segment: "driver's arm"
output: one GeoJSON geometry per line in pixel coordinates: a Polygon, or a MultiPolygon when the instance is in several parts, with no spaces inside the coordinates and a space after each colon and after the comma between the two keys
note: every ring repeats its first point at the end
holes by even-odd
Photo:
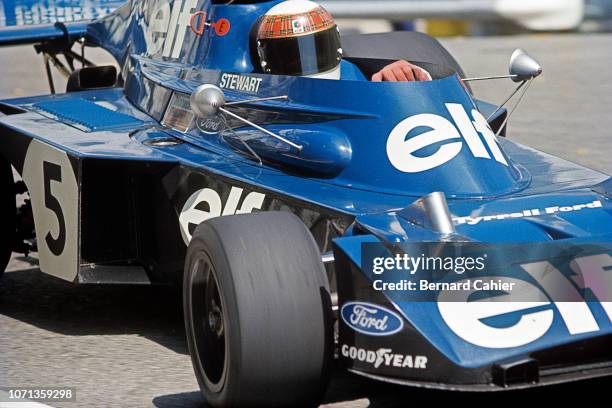
{"type": "Polygon", "coordinates": [[[409,82],[416,81],[427,81],[432,79],[430,74],[425,70],[404,60],[400,60],[386,66],[372,76],[371,80],[375,82],[388,81],[388,82],[409,81],[409,82]]]}

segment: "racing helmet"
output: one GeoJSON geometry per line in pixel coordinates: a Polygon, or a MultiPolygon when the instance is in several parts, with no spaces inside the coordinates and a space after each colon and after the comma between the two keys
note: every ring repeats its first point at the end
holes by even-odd
{"type": "Polygon", "coordinates": [[[307,0],[288,0],[280,3],[271,8],[261,19],[257,32],[257,49],[260,65],[263,72],[282,75],[304,76],[329,79],[340,79],[340,64],[342,57],[342,52],[339,31],[330,13],[324,8],[315,2],[307,0]]]}

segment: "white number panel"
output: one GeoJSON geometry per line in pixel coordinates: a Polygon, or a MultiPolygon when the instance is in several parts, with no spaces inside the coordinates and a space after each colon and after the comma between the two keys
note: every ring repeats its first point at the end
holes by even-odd
{"type": "Polygon", "coordinates": [[[36,140],[32,140],[27,151],[24,165],[23,178],[28,188],[31,200],[39,253],[40,269],[46,273],[73,282],[77,277],[79,262],[78,236],[79,214],[79,191],[76,176],[67,154],[51,146],[36,140]]]}

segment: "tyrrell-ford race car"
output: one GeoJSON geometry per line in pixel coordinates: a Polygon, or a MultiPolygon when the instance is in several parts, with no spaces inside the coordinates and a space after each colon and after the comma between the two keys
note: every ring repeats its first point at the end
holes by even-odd
{"type": "MultiPolygon", "coordinates": [[[[342,79],[332,80],[264,73],[256,66],[252,32],[259,18],[279,1],[133,0],[100,18],[84,21],[61,19],[7,22],[0,32],[1,45],[32,43],[43,56],[48,72],[55,66],[69,77],[66,93],[0,101],[0,271],[4,270],[12,252],[38,251],[41,272],[78,284],[175,284],[183,287],[186,334],[195,372],[205,399],[213,406],[316,404],[320,400],[333,365],[379,381],[452,390],[507,390],[612,374],[612,310],[609,301],[612,230],[612,182],[608,176],[513,142],[506,137],[508,110],[474,98],[467,79],[455,59],[435,40],[418,32],[343,36],[342,79]],[[450,274],[418,283],[418,287],[435,295],[412,299],[407,255],[422,268],[436,253],[459,252],[485,248],[490,257],[498,251],[511,273],[493,280],[484,255],[459,263],[454,256],[450,274]],[[383,65],[401,58],[429,71],[432,81],[393,83],[366,80],[383,65]],[[116,59],[119,72],[112,66],[95,66],[75,47],[103,47],[116,59]],[[516,284],[538,295],[517,301],[491,302],[470,296],[478,291],[502,300],[516,284]],[[478,269],[468,287],[457,268],[478,269]],[[561,245],[552,257],[549,244],[561,245]],[[582,270],[580,283],[571,276],[582,270]]],[[[508,77],[525,90],[542,69],[522,50],[513,54],[508,77]]]]}

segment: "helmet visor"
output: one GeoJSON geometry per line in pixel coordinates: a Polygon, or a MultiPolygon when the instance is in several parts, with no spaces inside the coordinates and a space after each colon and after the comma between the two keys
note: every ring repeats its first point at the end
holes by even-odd
{"type": "Polygon", "coordinates": [[[328,71],[336,67],[340,62],[342,55],[340,37],[336,25],[326,30],[299,36],[280,38],[262,39],[258,40],[258,52],[264,72],[275,74],[303,76],[315,74],[328,71]]]}

